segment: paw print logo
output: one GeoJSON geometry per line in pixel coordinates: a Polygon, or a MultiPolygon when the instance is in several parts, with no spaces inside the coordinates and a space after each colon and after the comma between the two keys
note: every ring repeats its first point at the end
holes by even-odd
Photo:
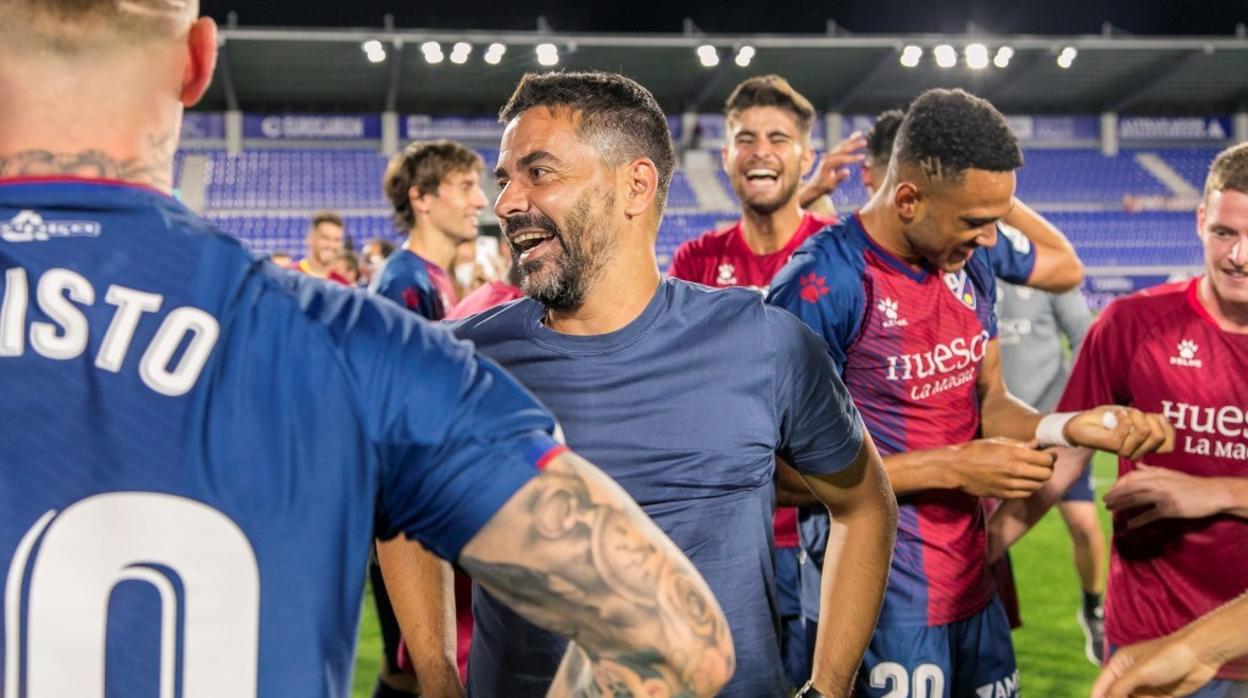
{"type": "Polygon", "coordinates": [[[1178,346],[1178,354],[1183,359],[1189,360],[1193,359],[1199,347],[1191,339],[1185,339],[1180,342],[1178,346]]]}
{"type": "Polygon", "coordinates": [[[890,298],[884,298],[877,306],[878,310],[883,313],[888,320],[896,321],[898,318],[898,303],[894,300],[890,298]]]}
{"type": "Polygon", "coordinates": [[[813,272],[800,278],[800,296],[803,301],[814,304],[818,302],[821,297],[829,293],[825,277],[819,276],[813,272]]]}

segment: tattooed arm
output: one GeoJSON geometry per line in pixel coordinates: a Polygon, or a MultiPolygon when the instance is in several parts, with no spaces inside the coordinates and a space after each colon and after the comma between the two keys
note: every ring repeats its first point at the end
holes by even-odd
{"type": "Polygon", "coordinates": [[[550,697],[633,696],[701,697],[715,695],[732,675],[735,657],[726,619],[705,582],[687,559],[645,515],[620,487],[589,463],[569,452],[553,460],[542,474],[517,493],[462,552],[458,563],[485,589],[537,625],[573,639],[549,693],[550,697]]]}

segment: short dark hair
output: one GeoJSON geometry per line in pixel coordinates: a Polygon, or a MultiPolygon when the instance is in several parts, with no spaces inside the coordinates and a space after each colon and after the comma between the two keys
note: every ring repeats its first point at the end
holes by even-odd
{"type": "Polygon", "coordinates": [[[910,106],[898,130],[894,154],[902,163],[920,167],[929,180],[936,183],[960,181],[966,170],[975,169],[996,172],[1012,171],[1023,165],[1023,156],[1017,139],[1010,130],[1002,114],[989,102],[960,89],[930,89],[919,96],[910,106]]]}
{"type": "Polygon", "coordinates": [[[388,258],[396,249],[396,245],[392,241],[381,238],[373,238],[364,244],[361,250],[366,250],[370,247],[376,245],[383,259],[388,258]]]}
{"type": "Polygon", "coordinates": [[[411,205],[410,188],[416,187],[419,195],[435,194],[445,178],[452,173],[462,171],[475,171],[479,173],[484,170],[484,162],[479,154],[457,142],[446,140],[412,142],[389,160],[383,178],[383,191],[392,205],[395,226],[405,232],[415,226],[415,213],[411,205]]]}
{"type": "Polygon", "coordinates": [[[637,82],[619,74],[591,71],[587,72],[551,72],[542,74],[530,73],[524,76],[499,114],[499,123],[506,124],[532,108],[543,107],[552,110],[567,108],[575,114],[575,125],[578,135],[597,149],[608,163],[617,166],[641,156],[654,162],[659,178],[655,199],[658,213],[662,214],[675,165],[675,151],[665,114],[651,93],[637,82]]]}
{"type": "Polygon", "coordinates": [[[793,115],[803,136],[809,138],[815,118],[815,110],[811,103],[786,80],[782,77],[773,74],[749,78],[736,86],[725,102],[724,112],[727,119],[731,120],[739,116],[742,111],[750,108],[771,106],[786,110],[793,115]]]}
{"type": "Polygon", "coordinates": [[[887,166],[891,156],[895,140],[900,126],[905,116],[905,112],[900,109],[891,109],[880,113],[872,127],[866,132],[867,152],[871,156],[873,167],[887,166]]]}
{"type": "Polygon", "coordinates": [[[1231,190],[1243,193],[1248,193],[1248,141],[1228,148],[1222,151],[1217,155],[1212,163],[1205,183],[1203,196],[1206,200],[1213,191],[1231,190]]]}
{"type": "Polygon", "coordinates": [[[324,223],[329,223],[346,228],[342,216],[335,212],[327,210],[323,210],[314,214],[311,220],[311,228],[315,228],[324,223]]]}

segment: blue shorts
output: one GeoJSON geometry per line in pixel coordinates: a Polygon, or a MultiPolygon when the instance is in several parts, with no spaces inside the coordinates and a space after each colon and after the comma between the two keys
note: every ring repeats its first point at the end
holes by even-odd
{"type": "Polygon", "coordinates": [[[1095,502],[1095,492],[1093,475],[1090,460],[1088,465],[1078,479],[1069,488],[1063,498],[1063,502],[1095,502]]]}
{"type": "Polygon", "coordinates": [[[799,548],[776,548],[774,552],[776,572],[777,602],[781,623],[781,652],[787,676],[793,687],[801,687],[811,675],[811,666],[807,660],[806,641],[802,622],[801,603],[799,591],[799,548]]]}
{"type": "Polygon", "coordinates": [[[878,626],[870,643],[857,679],[856,695],[877,698],[908,696],[912,698],[976,698],[987,695],[997,698],[1016,698],[1019,694],[1019,678],[1007,618],[999,598],[995,597],[978,615],[943,626],[878,626]]]}

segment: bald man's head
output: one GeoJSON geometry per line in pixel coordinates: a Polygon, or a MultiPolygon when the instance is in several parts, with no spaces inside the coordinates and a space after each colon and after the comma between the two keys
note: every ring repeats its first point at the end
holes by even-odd
{"type": "Polygon", "coordinates": [[[176,38],[185,34],[198,15],[198,0],[0,0],[0,35],[4,42],[24,48],[46,50],[69,55],[114,47],[120,43],[130,47],[176,38]]]}

